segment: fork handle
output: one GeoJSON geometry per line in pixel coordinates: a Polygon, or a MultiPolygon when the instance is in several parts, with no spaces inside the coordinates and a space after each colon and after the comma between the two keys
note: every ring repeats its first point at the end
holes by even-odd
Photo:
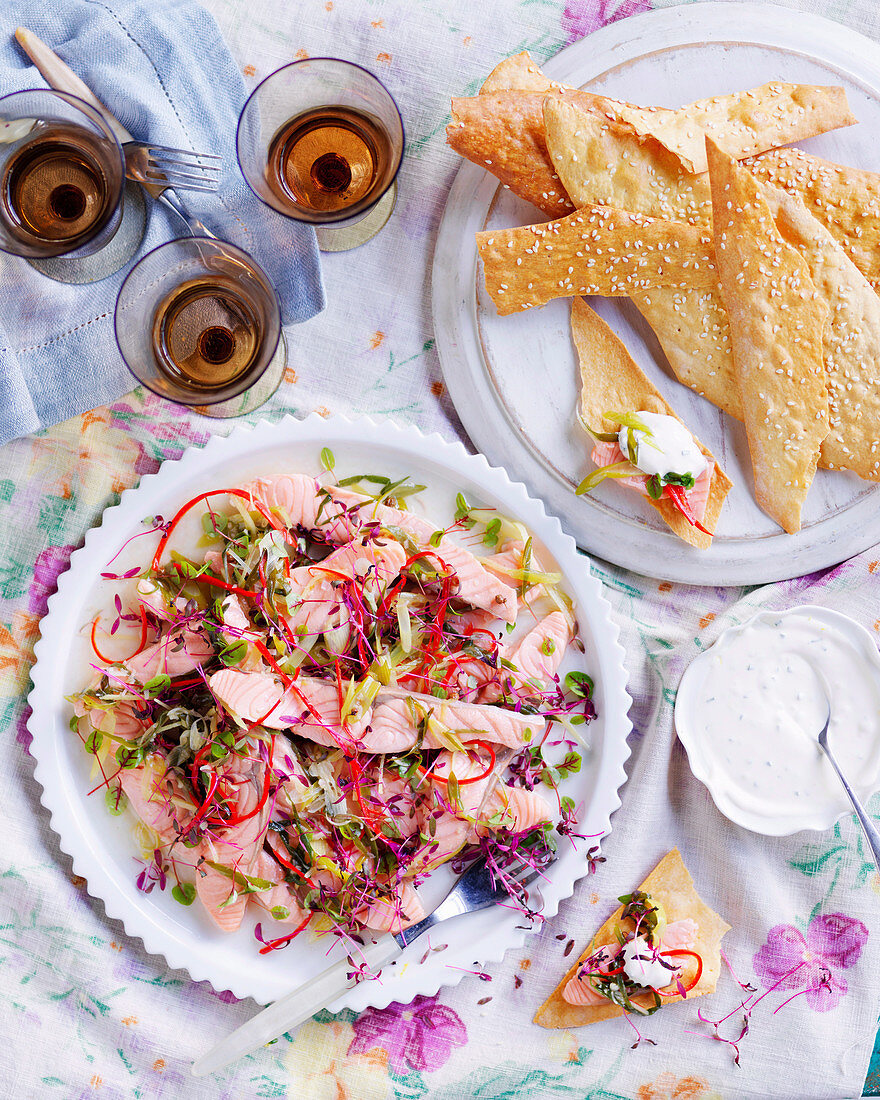
{"type": "Polygon", "coordinates": [[[876,868],[880,874],[880,832],[858,797],[854,793],[831,752],[826,746],[820,745],[837,774],[852,804],[853,810],[859,821],[873,856],[876,868]]]}
{"type": "MultiPolygon", "coordinates": [[[[120,144],[132,140],[132,135],[103,103],[94,94],[91,90],[51,48],[27,28],[19,26],[15,32],[16,40],[41,74],[50,88],[77,96],[100,113],[120,144]]],[[[155,198],[162,192],[162,186],[148,183],[141,183],[142,187],[155,198]]]]}
{"type": "MultiPolygon", "coordinates": [[[[192,1076],[201,1077],[219,1070],[250,1053],[286,1032],[294,1029],[339,997],[355,983],[348,975],[352,966],[346,959],[333,964],[315,977],[265,1009],[216,1045],[191,1066],[192,1076]]],[[[365,947],[358,957],[370,970],[375,971],[388,964],[401,953],[401,948],[392,936],[388,935],[365,947]]]]}

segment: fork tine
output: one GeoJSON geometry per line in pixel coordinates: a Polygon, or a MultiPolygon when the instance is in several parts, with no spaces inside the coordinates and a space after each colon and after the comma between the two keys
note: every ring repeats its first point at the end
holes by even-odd
{"type": "Polygon", "coordinates": [[[204,186],[185,182],[172,175],[173,176],[151,176],[145,177],[146,181],[164,185],[169,188],[177,188],[182,190],[215,194],[218,190],[218,185],[208,185],[204,186]]]}
{"type": "Polygon", "coordinates": [[[218,173],[222,172],[222,165],[202,165],[192,161],[182,160],[150,155],[149,163],[151,167],[156,167],[175,166],[192,170],[196,169],[201,173],[218,173]]]}
{"type": "Polygon", "coordinates": [[[145,174],[152,179],[174,179],[179,181],[190,180],[206,185],[212,186],[216,186],[219,181],[216,177],[211,177],[203,176],[197,173],[187,173],[174,170],[166,170],[160,166],[151,166],[145,174]]]}
{"type": "Polygon", "coordinates": [[[147,146],[147,151],[150,156],[161,156],[167,153],[178,155],[187,158],[195,158],[201,160],[222,160],[222,156],[217,154],[201,153],[196,153],[190,150],[176,148],[163,146],[147,146]]]}

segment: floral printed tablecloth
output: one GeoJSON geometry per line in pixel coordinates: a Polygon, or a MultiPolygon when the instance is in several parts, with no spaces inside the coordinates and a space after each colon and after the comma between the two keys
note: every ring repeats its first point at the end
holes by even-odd
{"type": "MultiPolygon", "coordinates": [[[[880,1000],[880,883],[852,818],[827,832],[771,841],[729,826],[691,775],[672,732],[671,707],[681,670],[726,624],[746,618],[757,607],[816,601],[838,607],[880,631],[877,599],[880,552],[868,553],[830,572],[753,593],[656,583],[594,563],[622,629],[635,704],[629,784],[602,857],[554,921],[497,967],[409,1005],[362,1013],[321,1014],[297,1032],[208,1082],[188,1078],[190,1059],[256,1010],[146,954],[88,893],[51,833],[33,776],[24,702],[34,641],[57,575],[106,506],[160,463],[229,429],[137,391],[114,404],[0,449],[0,724],[7,734],[2,743],[3,853],[0,864],[0,1093],[13,1097],[283,1097],[359,1100],[498,1100],[520,1096],[657,1100],[743,1096],[838,1097],[858,1094],[870,1059],[880,1000]],[[727,953],[744,990],[727,971],[705,1011],[726,1040],[741,1038],[738,1057],[688,1005],[649,1020],[637,1050],[625,1021],[579,1031],[546,1032],[531,1024],[532,1014],[620,893],[629,890],[671,846],[678,843],[702,890],[732,924],[727,953]]],[[[383,235],[356,253],[324,257],[328,307],[322,315],[287,333],[292,355],[284,386],[257,419],[319,411],[392,416],[453,438],[463,435],[445,391],[434,346],[429,305],[431,248],[457,162],[442,139],[451,95],[473,91],[498,59],[527,47],[539,61],[607,22],[651,8],[644,0],[299,0],[210,0],[209,5],[250,85],[290,58],[334,53],[361,62],[387,80],[407,120],[408,144],[396,213],[383,235]]],[[[803,1],[798,7],[828,15],[880,39],[880,14],[872,0],[803,1]]]]}

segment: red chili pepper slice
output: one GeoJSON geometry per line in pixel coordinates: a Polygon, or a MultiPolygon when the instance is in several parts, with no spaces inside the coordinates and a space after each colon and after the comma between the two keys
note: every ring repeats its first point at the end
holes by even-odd
{"type": "Polygon", "coordinates": [[[112,659],[103,655],[98,648],[96,640],[96,631],[100,616],[98,614],[93,622],[91,632],[91,644],[95,653],[102,662],[106,664],[118,664],[131,659],[141,653],[145,647],[148,631],[148,627],[145,609],[142,604],[140,608],[141,628],[141,633],[138,648],[126,658],[112,659]]]}
{"type": "Polygon", "coordinates": [[[579,972],[577,977],[604,978],[614,976],[624,973],[625,969],[624,965],[616,968],[605,971],[584,972],[579,972]]]}
{"type": "MultiPolygon", "coordinates": [[[[466,748],[467,752],[470,745],[478,745],[486,751],[490,757],[490,761],[488,766],[483,772],[478,775],[457,781],[460,786],[471,784],[479,781],[491,773],[495,766],[496,760],[496,751],[490,743],[480,740],[473,740],[466,748]]],[[[437,775],[432,771],[427,771],[419,767],[425,779],[430,779],[436,782],[448,783],[448,777],[437,775]]]]}
{"type": "Polygon", "coordinates": [[[270,841],[268,846],[273,856],[279,864],[299,876],[312,890],[315,886],[311,879],[299,868],[289,861],[279,852],[270,841]]]}
{"type": "MultiPolygon", "coordinates": [[[[260,813],[265,806],[269,796],[272,773],[271,767],[267,764],[265,770],[263,790],[259,801],[256,807],[246,814],[240,815],[234,814],[222,822],[224,827],[238,825],[250,819],[260,813]]],[[[275,737],[273,734],[269,751],[269,758],[272,758],[274,747],[275,737]]]]}
{"type": "Polygon", "coordinates": [[[690,524],[712,538],[714,533],[705,528],[696,518],[691,508],[684,489],[681,486],[668,484],[664,486],[663,492],[690,524]]]}
{"type": "Polygon", "coordinates": [[[360,790],[362,783],[363,771],[357,757],[353,757],[349,765],[355,797],[360,807],[364,820],[369,827],[375,832],[381,821],[382,813],[371,805],[368,810],[363,801],[360,790]]]}
{"type": "MultiPolygon", "coordinates": [[[[683,987],[683,991],[685,994],[691,991],[698,983],[703,971],[703,961],[701,956],[697,953],[689,950],[681,949],[675,949],[658,952],[660,956],[686,956],[691,957],[697,960],[697,968],[694,976],[688,985],[683,987]]],[[[681,991],[676,988],[673,992],[665,992],[659,988],[654,991],[663,996],[676,996],[681,995],[681,991]]]]}
{"type": "Polygon", "coordinates": [[[188,824],[187,828],[191,828],[199,822],[204,815],[208,812],[219,784],[219,778],[216,772],[212,772],[210,778],[204,800],[197,810],[195,814],[188,824]]]}
{"type": "Polygon", "coordinates": [[[285,936],[267,942],[264,946],[259,949],[259,954],[265,954],[286,944],[302,932],[308,924],[311,918],[309,914],[303,921],[293,932],[285,936]]]}
{"type": "Polygon", "coordinates": [[[239,489],[217,489],[199,495],[186,502],[179,510],[172,519],[158,544],[152,563],[152,568],[155,572],[159,569],[162,554],[175,528],[186,513],[197,504],[215,495],[230,495],[239,497],[250,501],[255,510],[259,512],[271,527],[288,537],[288,531],[271,513],[264,505],[251,494],[239,489]]]}
{"type": "MultiPolygon", "coordinates": [[[[190,579],[197,583],[203,583],[220,588],[228,592],[254,599],[258,598],[260,593],[235,586],[218,578],[215,578],[203,573],[196,577],[190,579]]],[[[182,566],[175,561],[174,566],[177,570],[179,574],[183,575],[182,566]]]]}
{"type": "Polygon", "coordinates": [[[490,651],[494,652],[498,645],[498,639],[489,629],[475,627],[469,623],[464,629],[463,633],[469,637],[479,634],[485,635],[489,640],[489,645],[490,651]]]}

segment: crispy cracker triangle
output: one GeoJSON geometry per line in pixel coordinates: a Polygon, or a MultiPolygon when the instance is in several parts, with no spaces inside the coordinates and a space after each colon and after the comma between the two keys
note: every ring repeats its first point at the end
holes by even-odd
{"type": "Polygon", "coordinates": [[[541,305],[555,298],[579,295],[621,296],[656,286],[696,287],[713,285],[717,282],[711,238],[706,229],[642,216],[604,206],[585,206],[562,220],[509,229],[480,231],[476,236],[479,254],[483,262],[486,288],[501,316],[541,305]]]}
{"type": "Polygon", "coordinates": [[[517,90],[545,92],[555,85],[544,74],[532,59],[527,50],[503,60],[493,69],[480,89],[480,94],[491,94],[497,92],[517,90]]]}
{"type": "Polygon", "coordinates": [[[821,443],[829,431],[827,381],[822,356],[822,336],[827,309],[819,297],[801,254],[780,236],[756,178],[706,138],[713,202],[715,248],[724,304],[730,318],[734,366],[741,397],[755,481],[755,495],[759,506],[789,533],[799,531],[802,508],[816,469],[821,443]]]}
{"type": "MultiPolygon", "coordinates": [[[[596,431],[609,432],[620,426],[605,422],[604,413],[610,410],[658,412],[680,419],[646,377],[608,325],[579,297],[572,302],[571,323],[572,335],[578,355],[582,382],[579,410],[580,421],[596,431]]],[[[704,456],[715,465],[702,524],[710,531],[715,531],[723,504],[732,484],[710,451],[694,437],[704,456]]],[[[704,549],[711,545],[711,537],[693,527],[668,499],[649,501],[676,535],[697,548],[704,549]]]]}
{"type": "Polygon", "coordinates": [[[880,292],[880,174],[835,164],[794,148],[771,151],[749,160],[745,164],[759,180],[779,186],[801,197],[812,215],[827,228],[876,291],[880,292]]]}
{"type": "MultiPolygon", "coordinates": [[[[687,999],[714,992],[720,972],[720,943],[730,926],[701,900],[677,849],[673,849],[658,864],[638,888],[662,904],[669,922],[691,917],[698,925],[698,934],[693,950],[703,958],[703,969],[699,982],[687,995],[687,999]]],[[[564,1000],[562,994],[569,980],[573,978],[584,961],[600,946],[615,943],[614,931],[619,925],[623,910],[620,906],[604,923],[550,996],[537,1011],[533,1021],[546,1028],[563,1028],[586,1025],[624,1014],[624,1009],[610,1002],[597,1005],[573,1005],[564,1000]]],[[[682,1000],[679,994],[663,998],[669,1004],[682,1000]]]]}

